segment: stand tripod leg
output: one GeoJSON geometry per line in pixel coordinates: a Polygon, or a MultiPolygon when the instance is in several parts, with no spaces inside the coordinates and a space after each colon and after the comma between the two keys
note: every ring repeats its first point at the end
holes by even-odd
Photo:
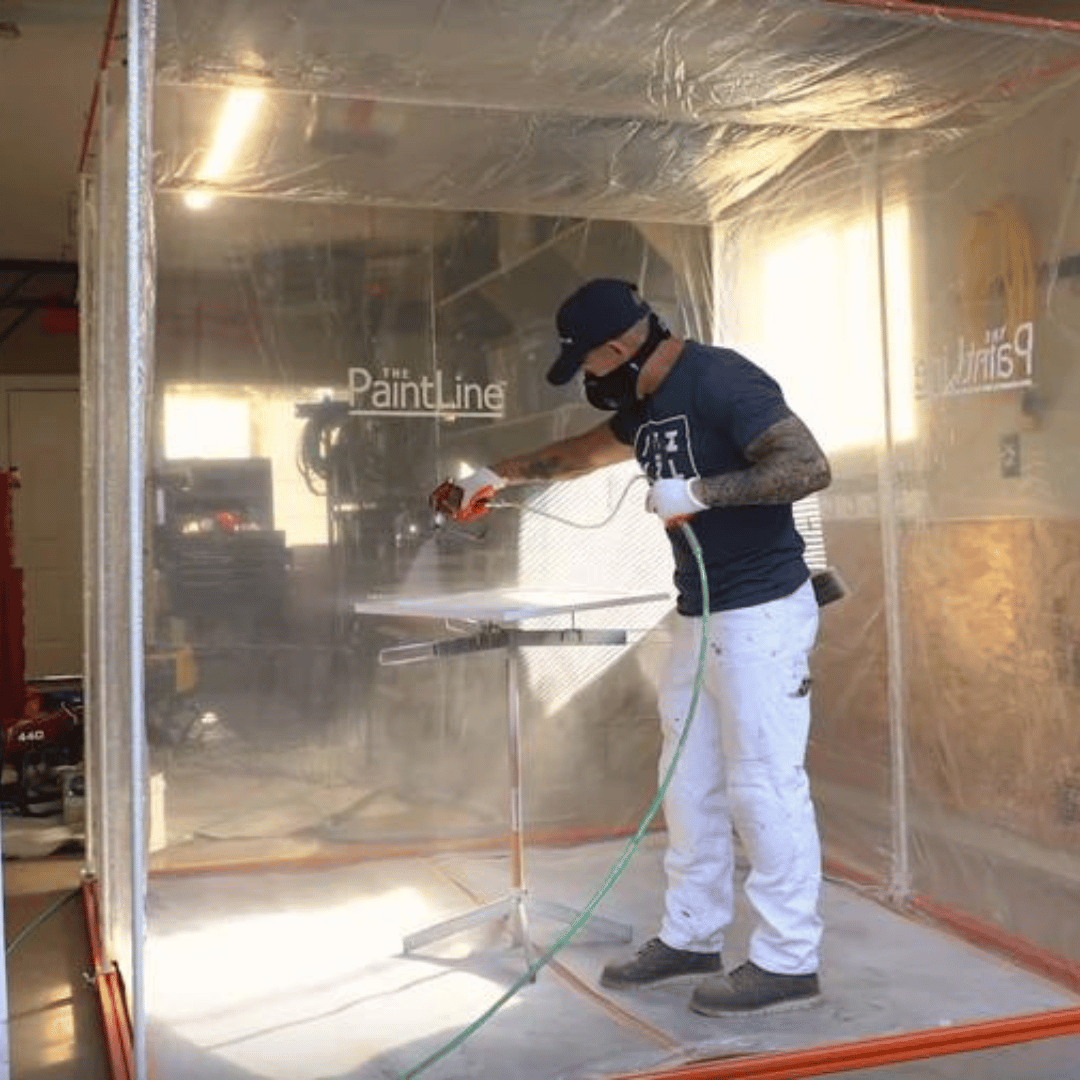
{"type": "MultiPolygon", "coordinates": [[[[633,937],[632,927],[600,916],[592,915],[582,929],[582,933],[606,942],[629,943],[633,937]]],[[[568,926],[573,924],[581,915],[580,911],[563,904],[555,902],[532,899],[529,903],[530,910],[536,915],[563,923],[568,926]]]]}
{"type": "Polygon", "coordinates": [[[512,895],[516,899],[515,922],[515,934],[523,950],[526,963],[530,968],[533,962],[532,947],[529,938],[524,862],[523,812],[519,686],[519,653],[517,645],[511,640],[507,648],[507,734],[510,788],[510,846],[512,895]]]}
{"type": "Polygon", "coordinates": [[[408,953],[433,942],[493,920],[515,915],[520,902],[517,897],[509,896],[477,908],[464,914],[451,918],[407,936],[403,940],[404,953],[408,953]]]}

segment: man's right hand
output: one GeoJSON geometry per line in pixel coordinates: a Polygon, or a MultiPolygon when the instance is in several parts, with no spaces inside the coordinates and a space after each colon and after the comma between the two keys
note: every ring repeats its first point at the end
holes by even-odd
{"type": "Polygon", "coordinates": [[[506,481],[496,473],[485,467],[457,481],[446,480],[429,495],[429,503],[433,511],[459,522],[468,522],[486,514],[495,492],[506,486],[506,481]]]}

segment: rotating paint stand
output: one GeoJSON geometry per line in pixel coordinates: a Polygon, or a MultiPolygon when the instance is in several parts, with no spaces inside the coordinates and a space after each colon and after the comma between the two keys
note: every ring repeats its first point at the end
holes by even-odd
{"type": "MultiPolygon", "coordinates": [[[[501,918],[508,920],[513,941],[522,946],[527,964],[532,965],[532,948],[527,931],[530,913],[570,925],[582,914],[566,905],[530,897],[526,888],[523,811],[519,674],[520,650],[527,647],[621,645],[627,643],[626,629],[578,629],[572,624],[579,612],[669,600],[668,593],[633,595],[587,591],[554,591],[502,589],[453,593],[441,595],[373,597],[353,604],[356,614],[438,619],[475,626],[473,633],[432,641],[388,647],[379,652],[380,665],[402,665],[438,657],[504,649],[506,656],[506,700],[510,803],[510,891],[503,897],[404,937],[404,952],[408,953],[449,936],[501,918]],[[518,625],[526,620],[568,615],[571,626],[561,629],[528,629],[518,625]]],[[[628,942],[632,939],[632,927],[593,915],[588,924],[593,936],[607,941],[628,942]]]]}

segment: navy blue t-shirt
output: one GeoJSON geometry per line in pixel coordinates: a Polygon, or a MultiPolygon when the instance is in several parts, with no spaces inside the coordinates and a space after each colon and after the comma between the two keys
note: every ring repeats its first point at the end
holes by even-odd
{"type": "MultiPolygon", "coordinates": [[[[751,466],[743,450],[768,428],[791,415],[778,384],[758,367],[733,350],[687,341],[679,358],[659,388],[645,400],[618,411],[610,422],[612,431],[621,442],[633,446],[638,461],[650,480],[668,477],[711,477],[751,466]]],[[[711,508],[697,513],[690,521],[702,549],[709,585],[709,602],[712,612],[753,606],[789,595],[807,580],[809,572],[803,558],[804,542],[795,528],[791,504],[711,508]]],[[[674,552],[678,612],[691,616],[702,615],[700,577],[696,561],[680,529],[667,530],[674,552]]]]}

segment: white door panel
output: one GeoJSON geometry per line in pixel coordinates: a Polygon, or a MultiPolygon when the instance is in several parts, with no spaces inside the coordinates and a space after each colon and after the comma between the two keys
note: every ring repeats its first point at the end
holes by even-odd
{"type": "Polygon", "coordinates": [[[75,377],[43,377],[0,378],[3,417],[0,421],[0,465],[19,467],[21,487],[14,496],[16,563],[24,571],[26,668],[27,677],[80,674],[82,670],[82,606],[80,416],[78,381],[75,377]]]}

